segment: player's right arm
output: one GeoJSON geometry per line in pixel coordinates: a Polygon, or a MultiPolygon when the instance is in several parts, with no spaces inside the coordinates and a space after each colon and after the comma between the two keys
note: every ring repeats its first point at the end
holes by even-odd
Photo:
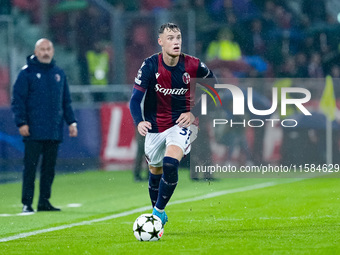
{"type": "Polygon", "coordinates": [[[143,136],[145,136],[152,127],[150,122],[146,121],[142,121],[137,125],[137,129],[139,133],[143,136]]]}
{"type": "Polygon", "coordinates": [[[19,130],[22,136],[27,136],[29,135],[28,127],[27,110],[26,103],[28,96],[29,87],[29,83],[26,71],[25,70],[25,69],[20,72],[16,81],[13,87],[12,101],[11,104],[12,110],[14,114],[15,122],[16,126],[19,127],[19,130]],[[22,128],[20,127],[25,126],[22,128]]]}
{"type": "Polygon", "coordinates": [[[148,88],[151,81],[152,73],[152,64],[150,58],[144,61],[141,67],[138,71],[137,76],[135,79],[134,87],[130,101],[130,111],[138,131],[144,137],[152,127],[150,122],[145,120],[143,114],[143,102],[148,88]]]}

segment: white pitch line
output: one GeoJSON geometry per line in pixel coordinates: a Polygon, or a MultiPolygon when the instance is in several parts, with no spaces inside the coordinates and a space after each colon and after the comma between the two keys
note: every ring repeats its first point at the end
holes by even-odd
{"type": "MultiPolygon", "coordinates": [[[[35,213],[36,212],[32,212],[30,213],[23,213],[7,214],[0,214],[0,217],[4,217],[19,216],[25,216],[34,215],[35,213]]],[[[67,204],[66,207],[74,208],[79,207],[80,207],[83,205],[79,203],[70,203],[72,204],[67,204]]],[[[62,209],[65,206],[61,206],[62,209]]]]}
{"type": "MultiPolygon", "coordinates": [[[[109,220],[130,215],[139,212],[143,212],[147,210],[151,210],[152,209],[151,205],[142,207],[120,213],[115,214],[104,217],[87,221],[83,221],[78,223],[74,223],[66,225],[63,225],[56,227],[34,231],[23,233],[3,238],[0,239],[0,242],[6,242],[23,238],[40,234],[45,233],[66,229],[78,226],[89,225],[95,223],[109,220]]],[[[281,183],[269,182],[265,182],[267,183],[263,183],[242,187],[236,188],[228,190],[219,191],[199,196],[186,199],[179,200],[171,202],[167,205],[181,204],[189,202],[192,202],[200,200],[212,198],[224,195],[229,194],[247,191],[259,189],[274,186],[281,183]]]]}
{"type": "Polygon", "coordinates": [[[76,208],[76,207],[80,207],[83,205],[79,203],[70,203],[72,204],[68,204],[67,207],[76,208]]]}

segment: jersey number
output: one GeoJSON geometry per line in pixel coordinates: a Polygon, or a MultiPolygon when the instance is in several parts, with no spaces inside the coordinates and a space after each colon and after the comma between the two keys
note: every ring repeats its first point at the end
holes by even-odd
{"type": "Polygon", "coordinates": [[[188,144],[190,137],[190,136],[192,133],[192,131],[187,129],[188,128],[182,128],[182,132],[178,133],[184,136],[186,136],[188,134],[188,136],[186,140],[186,144],[188,144]],[[188,132],[188,130],[189,131],[189,135],[188,132]]]}

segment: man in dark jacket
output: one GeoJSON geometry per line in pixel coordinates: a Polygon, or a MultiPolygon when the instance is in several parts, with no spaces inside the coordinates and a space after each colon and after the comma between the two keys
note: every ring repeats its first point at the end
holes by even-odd
{"type": "Polygon", "coordinates": [[[59,145],[63,138],[63,122],[65,120],[69,127],[69,134],[72,138],[77,136],[77,124],[71,104],[70,92],[64,71],[55,65],[53,58],[54,54],[54,48],[52,42],[44,38],[37,41],[35,46],[34,55],[27,57],[27,65],[24,66],[18,76],[13,88],[12,107],[16,124],[23,138],[25,145],[24,165],[22,195],[23,213],[34,213],[32,206],[34,191],[34,186],[36,170],[40,155],[42,155],[42,160],[40,178],[40,193],[37,211],[60,211],[60,209],[52,206],[49,201],[51,194],[51,188],[55,173],[55,167],[59,145]]]}

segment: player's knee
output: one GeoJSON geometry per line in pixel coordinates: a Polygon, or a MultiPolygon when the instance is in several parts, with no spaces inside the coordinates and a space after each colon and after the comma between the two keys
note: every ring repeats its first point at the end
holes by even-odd
{"type": "Polygon", "coordinates": [[[170,157],[164,157],[163,162],[163,175],[164,180],[170,184],[176,184],[178,181],[178,170],[179,162],[177,159],[170,157]]]}
{"type": "Polygon", "coordinates": [[[163,172],[163,168],[161,167],[156,167],[149,165],[149,170],[151,174],[157,175],[161,175],[163,172]]]}

